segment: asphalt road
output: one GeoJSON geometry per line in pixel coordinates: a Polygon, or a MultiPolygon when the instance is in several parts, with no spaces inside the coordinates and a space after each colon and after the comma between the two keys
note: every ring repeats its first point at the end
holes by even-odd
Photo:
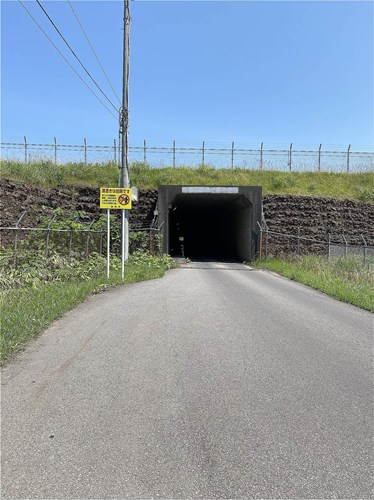
{"type": "Polygon", "coordinates": [[[197,498],[368,499],[373,497],[373,315],[267,272],[252,270],[238,264],[193,263],[186,267],[170,271],[161,279],[118,288],[93,297],[58,321],[2,372],[2,498],[33,499],[142,499],[159,498],[178,499],[197,498]]]}

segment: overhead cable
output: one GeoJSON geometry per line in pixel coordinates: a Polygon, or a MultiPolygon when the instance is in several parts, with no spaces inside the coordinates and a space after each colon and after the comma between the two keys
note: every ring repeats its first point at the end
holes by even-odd
{"type": "Polygon", "coordinates": [[[82,25],[74,9],[70,0],[67,0],[68,3],[86,39],[98,63],[107,81],[115,95],[119,103],[120,104],[121,104],[120,100],[110,80],[105,71],[103,66],[100,61],[82,25]]]}
{"type": "Polygon", "coordinates": [[[86,73],[101,93],[116,111],[118,111],[117,108],[104,92],[97,83],[86,68],[74,51],[69,44],[65,38],[55,24],[49,15],[44,8],[39,0],[35,0],[40,7],[57,32],[63,40],[73,55],[77,60],[86,73]]]}
{"type": "Polygon", "coordinates": [[[81,76],[71,64],[60,50],[36,20],[21,0],[18,1],[29,15],[38,27],[43,33],[65,61],[83,83],[96,98],[115,119],[118,120],[118,115],[115,115],[99,97],[95,93],[81,76]]]}

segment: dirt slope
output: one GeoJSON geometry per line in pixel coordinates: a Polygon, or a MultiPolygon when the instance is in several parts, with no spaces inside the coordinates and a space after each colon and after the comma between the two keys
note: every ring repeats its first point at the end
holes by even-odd
{"type": "MultiPolygon", "coordinates": [[[[300,196],[264,196],[263,203],[264,213],[269,229],[290,234],[296,234],[299,226],[301,235],[325,240],[328,231],[334,239],[340,239],[343,232],[351,244],[362,244],[361,234],[364,235],[369,245],[374,245],[374,206],[350,200],[338,200],[318,197],[300,196]]],[[[51,214],[55,208],[60,207],[69,212],[78,211],[84,211],[89,214],[88,219],[97,218],[101,212],[99,205],[99,189],[75,186],[48,190],[6,180],[0,180],[0,198],[1,226],[14,226],[22,213],[26,210],[27,215],[21,224],[28,227],[35,227],[40,221],[42,217],[51,214]]],[[[153,213],[157,200],[157,190],[141,190],[138,202],[130,212],[130,222],[133,227],[149,227],[153,217],[153,213]]],[[[3,238],[3,244],[7,243],[3,238]]]]}
{"type": "MultiPolygon", "coordinates": [[[[103,211],[99,207],[99,189],[93,188],[76,186],[50,190],[33,187],[7,180],[0,180],[0,198],[1,226],[14,226],[22,213],[28,211],[22,222],[22,226],[35,227],[44,216],[52,215],[54,209],[61,208],[68,212],[83,211],[87,213],[87,220],[97,219],[103,211]]],[[[157,198],[157,190],[150,190],[141,193],[139,201],[130,212],[130,220],[133,227],[149,227],[153,217],[153,213],[157,198]]]]}
{"type": "Polygon", "coordinates": [[[328,198],[303,196],[265,196],[263,200],[263,208],[266,221],[270,230],[290,234],[297,234],[298,226],[302,236],[325,240],[328,232],[333,240],[340,240],[343,233],[350,244],[363,244],[361,236],[362,234],[369,245],[374,245],[374,205],[365,204],[351,200],[340,200],[328,198]]]}

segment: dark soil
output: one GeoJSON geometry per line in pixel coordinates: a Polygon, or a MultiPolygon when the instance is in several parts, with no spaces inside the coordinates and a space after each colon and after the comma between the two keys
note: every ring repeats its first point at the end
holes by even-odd
{"type": "MultiPolygon", "coordinates": [[[[274,196],[264,196],[263,207],[265,217],[269,230],[294,235],[299,231],[301,236],[325,241],[329,232],[333,240],[342,241],[342,233],[351,244],[363,244],[362,234],[369,245],[374,245],[374,205],[366,204],[350,200],[339,200],[319,197],[299,196],[274,196]]],[[[23,212],[27,212],[22,222],[22,227],[36,227],[45,217],[53,214],[53,210],[59,207],[68,212],[83,211],[87,213],[86,220],[97,219],[102,212],[99,207],[99,189],[93,188],[76,186],[50,190],[38,188],[7,180],[0,180],[0,194],[1,226],[10,227],[15,225],[23,212]]],[[[157,190],[141,190],[139,194],[139,201],[130,212],[130,223],[132,228],[149,227],[153,219],[157,198],[157,190]]],[[[10,243],[12,237],[10,232],[3,234],[2,244],[10,243]]]]}
{"type": "Polygon", "coordinates": [[[374,245],[374,205],[367,204],[351,200],[340,200],[328,198],[304,196],[281,196],[265,196],[263,200],[263,208],[265,217],[269,230],[296,235],[299,227],[301,236],[325,240],[329,232],[333,240],[341,242],[343,233],[350,244],[363,244],[362,234],[370,245],[374,245]]]}
{"type": "MultiPolygon", "coordinates": [[[[269,231],[291,235],[301,234],[299,237],[326,242],[322,245],[303,239],[299,240],[299,250],[300,254],[309,253],[326,254],[329,234],[331,242],[344,243],[343,234],[349,245],[364,245],[363,237],[369,246],[374,245],[374,205],[366,204],[351,200],[340,200],[328,198],[305,196],[265,196],[263,200],[263,209],[265,218],[269,231]]],[[[274,255],[284,253],[296,253],[298,243],[296,238],[288,238],[270,234],[268,238],[268,252],[274,255]]]]}
{"type": "MultiPolygon", "coordinates": [[[[99,189],[80,186],[68,187],[57,189],[42,189],[7,180],[0,180],[0,196],[1,226],[8,227],[15,226],[22,213],[27,211],[21,223],[21,227],[35,227],[48,216],[52,217],[54,209],[61,208],[67,212],[85,212],[87,215],[80,219],[87,222],[98,219],[103,211],[99,206],[99,189]]],[[[154,217],[154,211],[158,195],[157,190],[148,190],[140,192],[139,202],[134,204],[129,216],[131,226],[133,229],[149,227],[154,217]]],[[[13,239],[9,232],[3,234],[2,241],[3,246],[13,239]]],[[[113,211],[119,218],[119,211],[113,211]]]]}

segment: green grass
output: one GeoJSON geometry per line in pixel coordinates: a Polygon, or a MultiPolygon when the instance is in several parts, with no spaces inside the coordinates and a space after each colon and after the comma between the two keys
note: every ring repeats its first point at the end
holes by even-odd
{"type": "Polygon", "coordinates": [[[60,164],[54,164],[49,161],[44,161],[28,163],[13,161],[1,161],[1,176],[6,179],[24,182],[37,187],[54,188],[58,186],[69,185],[83,185],[96,187],[109,185],[117,185],[118,181],[118,169],[115,163],[95,164],[74,163],[60,164]]]}
{"type": "MultiPolygon", "coordinates": [[[[165,184],[208,185],[262,185],[264,194],[283,194],[321,196],[353,199],[365,202],[374,203],[374,173],[340,174],[336,173],[263,171],[244,169],[226,169],[209,166],[191,167],[175,167],[153,168],[146,164],[140,163],[133,163],[130,167],[131,178],[132,184],[144,189],[157,189],[158,185],[165,184]]],[[[8,179],[27,183],[36,186],[51,188],[59,186],[84,185],[94,187],[117,185],[118,179],[118,169],[114,163],[100,164],[93,164],[71,163],[62,165],[44,161],[27,164],[20,162],[2,161],[2,177],[8,179]]]]}
{"type": "MultiPolygon", "coordinates": [[[[93,293],[98,293],[109,287],[123,284],[119,267],[119,259],[113,258],[113,269],[108,280],[104,272],[99,276],[77,280],[53,281],[43,283],[37,282],[36,285],[2,291],[0,298],[0,309],[2,321],[1,326],[1,353],[0,360],[2,364],[14,354],[19,351],[33,338],[61,315],[79,304],[87,297],[93,293]]],[[[167,269],[173,266],[171,259],[165,256],[159,257],[137,254],[130,257],[129,261],[125,268],[125,283],[129,283],[162,277],[167,269]]]]}
{"type": "Polygon", "coordinates": [[[270,258],[266,260],[258,260],[250,264],[257,268],[265,268],[321,291],[340,300],[374,312],[374,261],[372,260],[364,266],[362,258],[338,258],[334,257],[329,260],[325,257],[317,256],[305,256],[298,258],[270,258]]]}

